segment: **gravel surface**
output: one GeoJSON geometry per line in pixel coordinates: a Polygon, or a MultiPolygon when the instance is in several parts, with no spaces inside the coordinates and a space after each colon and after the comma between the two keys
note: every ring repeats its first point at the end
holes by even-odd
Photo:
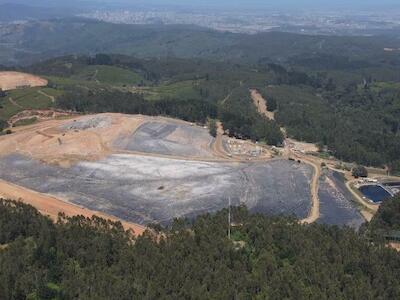
{"type": "Polygon", "coordinates": [[[107,128],[111,125],[113,119],[109,116],[98,115],[100,116],[92,116],[82,117],[77,120],[72,121],[60,127],[62,128],[59,129],[68,131],[69,130],[86,130],[90,129],[107,128]]]}

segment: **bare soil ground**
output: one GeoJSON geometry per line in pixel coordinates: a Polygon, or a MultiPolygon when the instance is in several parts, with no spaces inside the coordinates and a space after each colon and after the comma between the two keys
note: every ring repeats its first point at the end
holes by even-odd
{"type": "Polygon", "coordinates": [[[268,111],[267,106],[267,100],[263,98],[263,97],[257,90],[253,89],[250,90],[251,96],[251,97],[255,106],[257,107],[259,113],[266,116],[268,119],[273,120],[275,119],[274,112],[272,112],[268,111]]]}
{"type": "MultiPolygon", "coordinates": [[[[127,115],[111,113],[83,116],[50,110],[41,111],[24,111],[16,115],[9,120],[11,125],[19,121],[36,117],[39,121],[48,120],[34,124],[13,129],[14,134],[0,137],[0,156],[5,156],[11,154],[20,154],[51,164],[68,167],[79,161],[95,161],[114,153],[142,153],[146,155],[165,156],[181,159],[215,161],[222,160],[247,161],[247,158],[238,156],[232,157],[227,154],[223,146],[223,138],[220,132],[215,143],[210,138],[206,129],[197,127],[187,122],[159,117],[152,117],[137,115],[127,115]],[[53,119],[63,117],[67,119],[53,119]]],[[[265,160],[272,156],[266,152],[258,158],[265,160]]]]}
{"type": "Polygon", "coordinates": [[[223,137],[224,131],[222,123],[219,121],[217,121],[217,134],[214,142],[212,146],[213,150],[216,154],[222,158],[226,158],[229,157],[225,150],[223,146],[223,137]]]}
{"type": "Polygon", "coordinates": [[[293,151],[297,151],[303,153],[308,153],[312,152],[315,153],[319,150],[316,144],[310,143],[302,142],[292,139],[287,138],[286,141],[289,145],[293,151]]]}
{"type": "MultiPolygon", "coordinates": [[[[40,193],[0,180],[0,196],[6,199],[18,200],[31,205],[38,209],[41,213],[50,217],[54,220],[57,220],[58,214],[63,213],[68,216],[74,216],[81,215],[89,218],[94,215],[115,221],[120,221],[116,218],[97,211],[92,211],[64,201],[60,200],[49,195],[40,193]]],[[[131,229],[137,236],[143,233],[146,227],[136,224],[122,221],[122,224],[126,230],[131,229]]]]}
{"type": "Polygon", "coordinates": [[[320,202],[318,192],[319,184],[319,180],[321,173],[321,169],[319,164],[313,160],[303,156],[301,159],[309,164],[314,168],[314,172],[312,180],[310,184],[312,205],[308,217],[302,220],[302,223],[312,223],[316,221],[320,216],[320,202]]]}
{"type": "Polygon", "coordinates": [[[389,246],[394,249],[400,252],[400,243],[391,242],[390,244],[389,242],[389,246]]]}
{"type": "Polygon", "coordinates": [[[5,71],[0,73],[0,88],[5,91],[10,90],[16,89],[20,87],[36,87],[45,86],[49,83],[47,80],[31,74],[17,72],[5,71]]]}
{"type": "Polygon", "coordinates": [[[101,115],[77,117],[76,119],[58,120],[52,120],[27,126],[11,135],[0,137],[0,155],[6,155],[14,153],[28,156],[35,159],[48,163],[68,167],[77,161],[86,160],[96,160],[104,157],[112,152],[111,147],[114,139],[120,135],[129,134],[137,128],[144,119],[139,116],[130,116],[115,114],[101,114],[101,115]],[[102,126],[102,122],[108,122],[107,126],[102,126]]]}

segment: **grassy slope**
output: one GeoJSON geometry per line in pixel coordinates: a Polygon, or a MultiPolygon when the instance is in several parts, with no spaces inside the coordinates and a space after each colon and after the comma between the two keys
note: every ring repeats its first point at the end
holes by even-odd
{"type": "Polygon", "coordinates": [[[194,100],[200,98],[199,94],[194,88],[196,85],[196,81],[187,80],[189,81],[185,81],[170,83],[164,83],[159,86],[151,87],[146,87],[138,89],[140,91],[144,93],[145,99],[150,101],[154,101],[167,98],[172,98],[185,100],[190,99],[194,100]]]}
{"type": "Polygon", "coordinates": [[[134,72],[125,69],[112,66],[101,66],[93,65],[85,68],[80,72],[72,77],[74,79],[89,81],[95,81],[100,83],[104,83],[114,85],[134,85],[140,83],[143,79],[140,75],[134,72]]]}
{"type": "Polygon", "coordinates": [[[51,107],[53,105],[52,100],[48,97],[44,95],[39,93],[40,90],[44,91],[47,95],[56,96],[61,92],[54,89],[48,88],[26,88],[28,89],[15,90],[8,92],[7,96],[1,99],[0,119],[6,120],[21,111],[28,109],[43,109],[51,107]],[[13,103],[8,99],[11,97],[15,103],[13,103]]]}

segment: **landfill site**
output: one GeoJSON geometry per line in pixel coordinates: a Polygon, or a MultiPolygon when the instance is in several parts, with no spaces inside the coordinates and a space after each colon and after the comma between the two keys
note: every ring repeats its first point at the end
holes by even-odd
{"type": "Polygon", "coordinates": [[[306,217],[311,206],[309,185],[312,175],[312,169],[309,165],[273,157],[259,145],[247,142],[246,151],[239,151],[237,144],[234,155],[226,152],[237,142],[227,137],[223,136],[221,149],[216,149],[216,139],[210,136],[207,129],[187,122],[168,118],[115,114],[100,114],[98,115],[74,116],[70,119],[46,121],[16,129],[13,134],[0,137],[0,179],[5,182],[47,195],[83,208],[104,213],[126,221],[142,224],[153,222],[168,223],[175,217],[190,217],[206,212],[212,212],[227,207],[229,201],[234,205],[245,204],[250,210],[270,214],[293,214],[300,218],[306,217]]]}

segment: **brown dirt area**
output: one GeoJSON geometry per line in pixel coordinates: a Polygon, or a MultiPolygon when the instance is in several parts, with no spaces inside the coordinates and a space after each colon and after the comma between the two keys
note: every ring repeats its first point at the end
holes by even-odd
{"type": "Polygon", "coordinates": [[[6,155],[14,153],[28,156],[46,163],[55,164],[63,167],[67,167],[76,162],[82,160],[96,160],[104,157],[111,153],[111,144],[120,135],[133,133],[145,118],[141,116],[132,116],[117,114],[101,114],[97,115],[80,116],[76,118],[63,120],[52,120],[18,128],[14,134],[0,137],[0,155],[6,155]],[[96,120],[96,118],[109,120],[110,124],[101,128],[95,128],[79,129],[79,127],[74,128],[74,124],[78,124],[81,120],[96,120]]]}
{"type": "Polygon", "coordinates": [[[16,89],[20,87],[36,87],[47,86],[48,82],[47,80],[31,74],[16,72],[9,71],[0,72],[0,88],[5,91],[10,90],[16,89]]]}
{"type": "Polygon", "coordinates": [[[217,121],[217,134],[214,142],[212,146],[213,150],[216,154],[222,158],[229,158],[228,153],[227,154],[223,146],[223,137],[224,131],[222,123],[219,121],[217,121]]]}
{"type": "MultiPolygon", "coordinates": [[[[167,122],[174,122],[188,125],[192,124],[183,121],[161,117],[152,117],[140,115],[128,115],[113,113],[108,113],[92,115],[75,115],[67,112],[48,110],[41,111],[24,111],[12,117],[9,121],[11,125],[18,121],[35,117],[40,121],[32,125],[15,127],[12,135],[0,136],[0,155],[19,154],[31,157],[46,163],[68,167],[79,161],[92,161],[101,159],[113,153],[135,153],[131,151],[114,149],[113,144],[118,138],[131,135],[144,123],[148,121],[167,122]]],[[[210,161],[221,160],[241,161],[270,159],[272,154],[264,147],[256,145],[247,141],[243,141],[245,149],[260,149],[260,155],[251,158],[245,155],[231,155],[225,151],[223,144],[223,129],[221,123],[215,143],[193,140],[187,142],[187,134],[179,128],[168,137],[179,143],[186,144],[191,143],[204,150],[211,149],[213,156],[206,158],[173,156],[172,158],[210,161]]]]}
{"type": "Polygon", "coordinates": [[[42,214],[47,215],[54,220],[57,220],[58,214],[63,213],[69,217],[80,215],[90,218],[94,215],[114,221],[120,221],[126,230],[131,229],[135,235],[139,235],[143,233],[146,228],[137,224],[126,222],[100,212],[90,210],[80,207],[45,194],[40,193],[0,180],[0,196],[5,199],[18,200],[31,205],[38,209],[42,214]]]}
{"type": "Polygon", "coordinates": [[[292,139],[288,138],[287,140],[286,138],[286,143],[288,143],[292,151],[297,151],[303,153],[308,153],[312,152],[314,153],[318,152],[319,149],[318,148],[315,144],[312,143],[302,142],[292,139]]]}
{"type": "Polygon", "coordinates": [[[301,160],[304,161],[309,164],[314,168],[314,172],[312,180],[310,184],[311,196],[312,204],[311,209],[307,218],[306,218],[301,221],[303,223],[312,223],[316,221],[320,216],[320,202],[318,193],[319,187],[319,180],[321,173],[321,168],[319,163],[307,157],[303,156],[302,155],[301,160]]]}
{"type": "Polygon", "coordinates": [[[256,106],[259,113],[265,116],[269,119],[272,120],[274,120],[274,112],[271,112],[267,110],[267,100],[263,98],[261,94],[256,90],[254,89],[250,89],[251,97],[255,106],[256,106]]]}
{"type": "Polygon", "coordinates": [[[391,242],[390,244],[389,242],[389,246],[394,249],[400,252],[400,243],[395,242],[391,242]]]}

